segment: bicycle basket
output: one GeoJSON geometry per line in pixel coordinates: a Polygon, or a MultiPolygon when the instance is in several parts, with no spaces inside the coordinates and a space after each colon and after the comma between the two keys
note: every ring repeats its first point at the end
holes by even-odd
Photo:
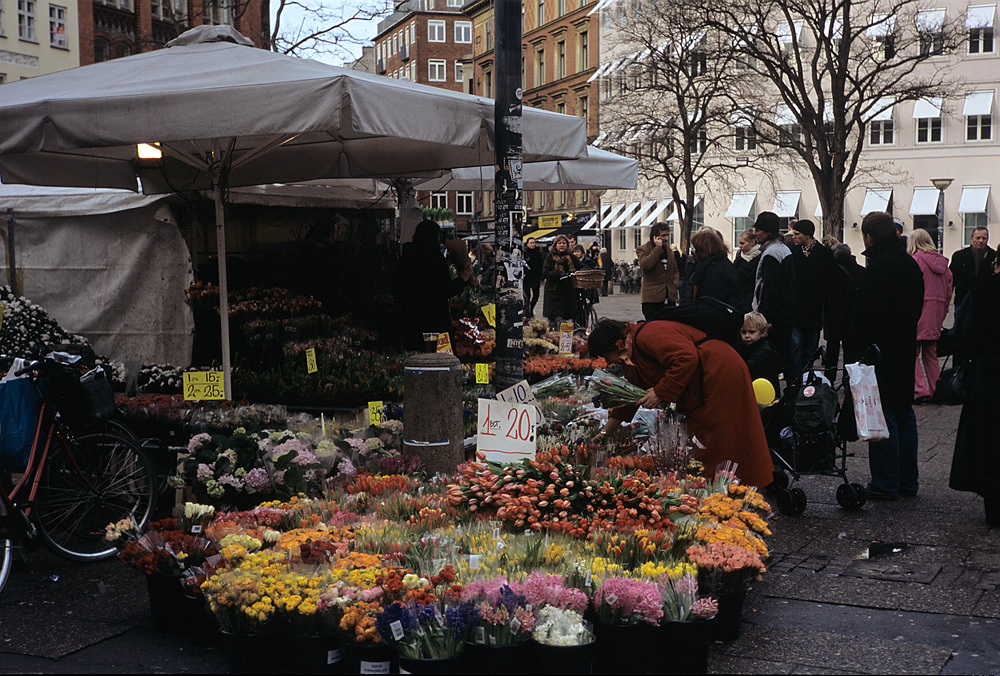
{"type": "Polygon", "coordinates": [[[574,287],[580,289],[597,289],[601,288],[605,278],[605,274],[603,270],[581,270],[573,274],[572,279],[574,287]]]}
{"type": "Polygon", "coordinates": [[[78,428],[106,421],[114,414],[115,410],[111,385],[103,373],[98,374],[87,382],[81,382],[78,369],[72,366],[52,365],[39,371],[38,386],[46,402],[61,414],[62,421],[72,428],[78,428]]]}

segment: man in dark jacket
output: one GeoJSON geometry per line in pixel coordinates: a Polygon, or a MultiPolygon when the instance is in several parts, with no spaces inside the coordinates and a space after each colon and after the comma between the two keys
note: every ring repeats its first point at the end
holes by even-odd
{"type": "Polygon", "coordinates": [[[769,325],[768,339],[778,352],[782,360],[786,384],[796,382],[795,364],[791,359],[791,334],[793,325],[796,281],[794,265],[791,252],[781,239],[779,218],[775,213],[765,211],[758,215],[754,227],[756,241],[761,246],[760,262],[757,268],[752,309],[764,315],[769,325]]]}
{"type": "Polygon", "coordinates": [[[976,287],[984,279],[990,276],[996,252],[988,246],[989,233],[987,227],[978,227],[973,230],[969,246],[954,253],[949,267],[953,275],[955,296],[955,306],[958,307],[968,292],[976,287]]]}
{"type": "Polygon", "coordinates": [[[526,316],[531,319],[534,315],[534,309],[538,301],[542,276],[542,268],[544,257],[542,251],[538,248],[536,238],[529,237],[525,240],[524,259],[525,264],[524,287],[526,316]]]}
{"type": "MultiPolygon", "coordinates": [[[[857,295],[866,269],[858,263],[848,244],[839,243],[832,247],[835,266],[834,275],[824,317],[824,336],[826,343],[826,359],[825,363],[826,375],[832,384],[836,382],[842,343],[846,336],[850,335],[857,295]]],[[[845,348],[845,363],[852,363],[858,361],[859,355],[848,354],[845,348]]]]}
{"type": "Polygon", "coordinates": [[[869,498],[894,500],[897,495],[912,496],[918,491],[917,432],[913,404],[917,325],[923,305],[923,276],[917,263],[899,247],[892,216],[885,212],[870,212],[862,221],[862,233],[866,247],[867,267],[858,295],[855,330],[852,341],[858,350],[875,343],[881,352],[875,368],[882,406],[889,432],[889,439],[869,442],[871,481],[867,488],[869,498]]]}
{"type": "Polygon", "coordinates": [[[832,251],[814,238],[815,226],[812,221],[804,219],[795,221],[792,232],[793,239],[792,256],[795,268],[795,317],[792,335],[792,352],[797,365],[795,372],[800,372],[818,348],[820,332],[823,327],[823,317],[828,311],[829,296],[834,279],[835,267],[832,251]]]}
{"type": "Polygon", "coordinates": [[[599,257],[600,263],[600,267],[605,273],[605,278],[602,287],[601,296],[614,295],[614,285],[615,267],[611,255],[606,248],[601,247],[599,257]]]}

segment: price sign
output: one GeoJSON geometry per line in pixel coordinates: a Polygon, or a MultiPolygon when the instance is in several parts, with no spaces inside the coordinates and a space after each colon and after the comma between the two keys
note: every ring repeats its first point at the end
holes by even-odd
{"type": "Polygon", "coordinates": [[[306,356],[306,361],[307,373],[314,373],[318,372],[318,369],[316,356],[316,352],[315,348],[311,348],[306,350],[305,354],[306,356]]]}
{"type": "Polygon", "coordinates": [[[477,451],[483,453],[486,459],[502,462],[511,462],[526,458],[534,459],[536,452],[536,410],[533,406],[479,398],[477,437],[477,451]]]}
{"type": "Polygon", "coordinates": [[[491,304],[483,305],[481,309],[486,319],[490,326],[495,327],[496,325],[496,308],[495,304],[491,304]]]}
{"type": "Polygon", "coordinates": [[[497,394],[497,398],[502,401],[510,403],[527,404],[537,406],[537,401],[530,386],[525,379],[521,381],[497,394]]]}
{"type": "Polygon", "coordinates": [[[560,337],[559,352],[560,356],[572,356],[573,322],[562,322],[560,325],[560,337]]]}
{"type": "Polygon", "coordinates": [[[449,334],[446,332],[439,334],[436,352],[441,353],[453,354],[449,334]]]}
{"type": "Polygon", "coordinates": [[[220,400],[225,399],[223,376],[222,372],[184,372],[183,377],[184,400],[220,400]]]}
{"type": "Polygon", "coordinates": [[[476,363],[476,384],[489,384],[489,364],[485,363],[476,363]]]}
{"type": "Polygon", "coordinates": [[[386,418],[384,412],[384,406],[382,401],[368,401],[368,412],[370,425],[375,426],[385,422],[386,418]]]}

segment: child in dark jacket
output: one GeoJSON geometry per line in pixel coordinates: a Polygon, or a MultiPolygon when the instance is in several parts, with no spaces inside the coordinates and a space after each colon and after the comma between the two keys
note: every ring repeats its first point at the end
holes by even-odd
{"type": "Polygon", "coordinates": [[[748,311],[745,315],[743,325],[740,332],[742,341],[736,346],[737,351],[746,363],[748,367],[752,381],[761,378],[767,379],[774,387],[776,395],[779,391],[779,376],[781,369],[781,360],[777,352],[767,339],[768,325],[766,318],[761,313],[748,311]]]}

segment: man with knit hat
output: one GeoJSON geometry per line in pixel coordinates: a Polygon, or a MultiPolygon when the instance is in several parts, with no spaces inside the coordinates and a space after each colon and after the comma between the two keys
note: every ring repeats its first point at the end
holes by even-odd
{"type": "Polygon", "coordinates": [[[801,372],[807,361],[817,350],[829,291],[833,286],[835,267],[832,251],[815,239],[815,226],[811,220],[798,220],[792,227],[792,257],[795,269],[795,313],[791,341],[792,358],[796,366],[796,373],[801,372]]]}
{"type": "Polygon", "coordinates": [[[782,241],[779,218],[775,213],[766,211],[759,214],[754,225],[754,234],[761,249],[760,260],[756,274],[752,309],[764,315],[769,325],[768,338],[779,354],[783,362],[786,383],[796,382],[795,365],[791,360],[791,337],[794,321],[795,290],[796,286],[795,271],[791,251],[782,241]]]}

